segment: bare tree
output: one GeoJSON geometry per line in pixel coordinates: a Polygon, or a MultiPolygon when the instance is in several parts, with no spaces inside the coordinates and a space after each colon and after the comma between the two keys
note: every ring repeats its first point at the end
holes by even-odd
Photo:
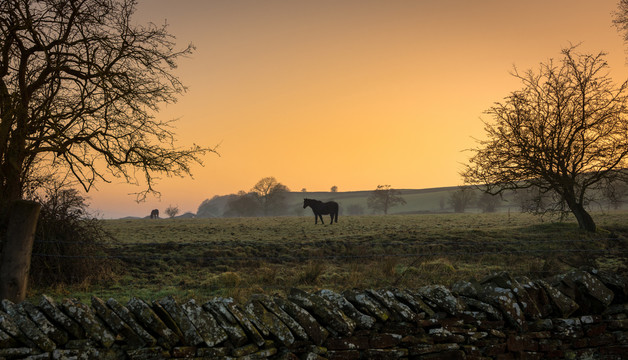
{"type": "Polygon", "coordinates": [[[608,182],[602,190],[602,196],[607,203],[609,208],[616,210],[620,208],[624,202],[626,195],[628,195],[628,183],[621,181],[608,182]]]}
{"type": "Polygon", "coordinates": [[[401,191],[394,189],[389,185],[378,185],[376,190],[372,191],[370,196],[367,199],[367,207],[377,212],[380,211],[387,215],[390,208],[399,205],[405,205],[406,201],[401,196],[401,191]]]}
{"type": "Polygon", "coordinates": [[[624,42],[628,43],[628,0],[619,0],[617,11],[614,14],[613,22],[618,30],[623,34],[624,38],[624,42]]]}
{"type": "Polygon", "coordinates": [[[559,208],[563,203],[576,218],[581,229],[596,231],[596,224],[585,207],[590,195],[610,181],[626,176],[622,170],[628,165],[626,158],[628,151],[628,98],[626,94],[627,82],[617,86],[610,79],[604,52],[594,55],[577,53],[571,48],[562,51],[562,58],[557,62],[551,61],[541,64],[538,73],[531,70],[521,74],[515,70],[514,76],[523,82],[523,87],[489,109],[487,113],[492,116],[494,123],[485,123],[487,139],[480,142],[463,174],[467,183],[484,184],[486,191],[494,194],[513,189],[535,187],[545,194],[553,194],[559,208]]]}
{"type": "Polygon", "coordinates": [[[492,213],[497,211],[497,207],[500,201],[500,197],[498,196],[483,192],[479,197],[477,201],[477,206],[485,213],[492,213]]]}
{"type": "Polygon", "coordinates": [[[250,191],[257,194],[263,210],[263,215],[276,215],[285,212],[285,202],[286,196],[289,191],[288,187],[280,183],[273,177],[265,177],[259,181],[250,191]]]}
{"type": "Polygon", "coordinates": [[[463,213],[471,204],[475,199],[476,195],[472,187],[466,186],[459,186],[457,190],[451,193],[450,196],[449,201],[451,205],[456,213],[463,213]]]}
{"type": "Polygon", "coordinates": [[[530,187],[526,188],[518,189],[514,190],[514,200],[519,206],[521,211],[530,213],[541,214],[548,212],[549,209],[548,201],[553,202],[547,199],[552,194],[545,194],[539,189],[535,187],[530,187]]]}
{"type": "Polygon", "coordinates": [[[136,25],[131,21],[136,8],[136,0],[51,0],[45,1],[5,0],[0,3],[0,205],[22,198],[25,190],[42,177],[60,175],[79,182],[87,192],[97,180],[105,180],[109,177],[120,177],[131,183],[142,183],[144,189],[137,193],[140,199],[154,191],[155,175],[186,175],[190,173],[190,163],[200,163],[199,156],[210,150],[199,147],[181,148],[176,146],[171,121],[157,120],[154,116],[160,103],[173,103],[186,89],[172,72],[179,58],[191,54],[193,45],[175,49],[174,37],[168,32],[166,25],[136,25]]]}
{"type": "Polygon", "coordinates": [[[222,216],[229,217],[249,217],[262,215],[262,209],[258,194],[254,192],[247,193],[241,190],[238,194],[234,194],[230,195],[225,206],[225,210],[222,216]]]}
{"type": "Polygon", "coordinates": [[[178,206],[169,205],[166,209],[165,211],[167,215],[171,218],[173,218],[178,214],[180,210],[178,206]]]}

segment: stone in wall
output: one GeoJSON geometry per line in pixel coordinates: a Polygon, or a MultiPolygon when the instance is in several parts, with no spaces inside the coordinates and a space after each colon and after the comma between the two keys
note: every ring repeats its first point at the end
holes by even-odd
{"type": "Polygon", "coordinates": [[[345,290],[342,294],[345,298],[351,302],[356,308],[365,313],[371,315],[381,322],[386,322],[392,316],[387,309],[382,308],[375,303],[377,302],[367,294],[363,292],[356,290],[345,290]]]}
{"type": "Polygon", "coordinates": [[[208,301],[203,306],[203,308],[212,314],[217,321],[219,325],[225,332],[228,336],[229,340],[236,346],[242,346],[249,340],[243,328],[240,326],[235,318],[228,310],[225,305],[218,301],[208,301]]]}
{"type": "Polygon", "coordinates": [[[107,328],[97,317],[94,313],[92,308],[78,301],[70,299],[66,299],[61,303],[61,307],[65,313],[76,321],[82,327],[85,332],[87,337],[96,341],[106,348],[108,348],[112,346],[115,340],[114,336],[107,328]]]}
{"type": "Polygon", "coordinates": [[[509,274],[505,272],[500,272],[495,274],[488,276],[480,281],[480,284],[493,284],[498,287],[509,289],[515,295],[517,303],[519,304],[526,318],[531,319],[537,319],[541,318],[541,312],[527,290],[515,279],[509,274]]]}
{"type": "Polygon", "coordinates": [[[127,344],[132,348],[138,348],[146,346],[146,343],[134,332],[132,328],[113,311],[107,306],[103,300],[93,295],[91,299],[92,306],[96,313],[110,328],[123,337],[127,344]]]}
{"type": "Polygon", "coordinates": [[[499,309],[508,323],[519,331],[524,331],[526,328],[526,323],[524,315],[514,293],[509,289],[499,287],[491,283],[483,285],[482,290],[478,293],[478,297],[483,301],[489,303],[499,309]]]}
{"type": "Polygon", "coordinates": [[[40,330],[38,326],[26,316],[18,312],[16,305],[7,299],[3,299],[1,302],[3,310],[10,316],[12,320],[22,333],[40,349],[48,352],[53,350],[56,348],[56,344],[40,330]]]}
{"type": "Polygon", "coordinates": [[[409,306],[398,300],[390,290],[383,289],[375,290],[369,289],[365,291],[374,299],[386,308],[394,316],[396,320],[401,321],[407,321],[414,322],[418,320],[419,318],[418,314],[412,310],[409,306]]]}
{"type": "Polygon", "coordinates": [[[349,336],[355,328],[355,322],[334,306],[328,301],[321,297],[314,294],[308,293],[300,289],[292,288],[289,292],[288,299],[303,308],[309,311],[329,326],[329,329],[343,336],[349,336]]]}
{"type": "Polygon", "coordinates": [[[251,339],[259,346],[264,345],[264,339],[258,330],[248,318],[238,304],[236,304],[232,298],[223,298],[218,300],[222,302],[225,307],[242,327],[251,339]]]}
{"type": "Polygon", "coordinates": [[[207,347],[213,347],[227,340],[228,336],[224,330],[218,324],[218,323],[211,314],[203,310],[201,306],[196,304],[195,299],[190,299],[189,301],[181,305],[182,309],[185,311],[187,316],[199,333],[207,347]]]}
{"type": "Polygon", "coordinates": [[[318,323],[318,321],[307,311],[294,303],[281,298],[275,298],[274,301],[279,307],[301,325],[314,344],[318,345],[322,345],[329,335],[329,331],[318,323]]]}
{"type": "Polygon", "coordinates": [[[293,345],[295,341],[295,337],[287,326],[275,315],[269,311],[258,301],[253,300],[248,302],[245,306],[248,312],[254,316],[260,321],[260,325],[268,329],[269,335],[271,335],[275,338],[282,344],[288,347],[293,345]]]}
{"type": "Polygon", "coordinates": [[[552,278],[551,285],[572,299],[579,305],[579,311],[583,313],[600,313],[613,302],[614,294],[610,289],[605,286],[603,282],[596,277],[584,271],[578,270],[574,270],[565,274],[552,278]]]}
{"type": "Polygon", "coordinates": [[[449,289],[441,285],[430,285],[419,288],[416,293],[425,300],[428,304],[432,304],[432,306],[441,309],[451,315],[457,315],[464,311],[464,305],[454,295],[449,289]]]}
{"type": "Polygon", "coordinates": [[[39,309],[49,317],[54,322],[61,325],[69,334],[75,338],[82,338],[84,335],[84,331],[78,323],[74,320],[69,317],[59,309],[55,301],[51,298],[45,295],[43,295],[39,304],[39,309]]]}
{"type": "Polygon", "coordinates": [[[49,338],[58,346],[62,346],[68,342],[69,336],[66,331],[53,325],[49,319],[34,305],[29,302],[25,301],[17,305],[17,310],[22,314],[29,317],[45,335],[49,338]]]}
{"type": "Polygon", "coordinates": [[[256,301],[260,303],[269,311],[280,319],[290,330],[292,334],[296,336],[297,339],[304,340],[308,340],[309,338],[307,333],[303,327],[300,324],[277,305],[270,296],[263,294],[256,294],[252,296],[252,301],[256,301]]]}
{"type": "Polygon", "coordinates": [[[178,338],[174,331],[167,327],[165,324],[143,300],[136,298],[131,298],[126,306],[134,315],[138,322],[144,325],[146,329],[155,334],[158,344],[166,349],[170,349],[178,342],[178,338]]]}
{"type": "Polygon", "coordinates": [[[316,294],[327,300],[335,306],[337,307],[354,321],[357,329],[369,329],[376,323],[376,319],[369,315],[365,314],[360,311],[343,296],[340,294],[330,290],[324,289],[317,292],[316,294]]]}
{"type": "Polygon", "coordinates": [[[158,341],[153,336],[146,331],[138,322],[129,309],[121,304],[116,300],[111,298],[106,301],[107,306],[121,318],[142,340],[145,344],[146,347],[154,347],[158,341]]]}
{"type": "Polygon", "coordinates": [[[540,286],[545,292],[550,300],[552,307],[554,313],[561,317],[568,317],[576,311],[580,307],[577,303],[557,289],[553,287],[548,283],[542,280],[538,280],[533,283],[540,286]]]}

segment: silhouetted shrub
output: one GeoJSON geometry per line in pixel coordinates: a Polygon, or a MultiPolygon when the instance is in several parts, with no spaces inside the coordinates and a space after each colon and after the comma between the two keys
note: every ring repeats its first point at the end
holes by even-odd
{"type": "Polygon", "coordinates": [[[42,206],[38,223],[32,258],[30,275],[33,282],[42,285],[47,285],[63,283],[68,284],[79,283],[87,285],[95,281],[106,281],[112,278],[118,262],[107,257],[106,244],[114,239],[104,230],[100,221],[91,217],[87,209],[88,205],[85,199],[75,189],[57,188],[47,190],[43,196],[38,198],[42,206]]]}

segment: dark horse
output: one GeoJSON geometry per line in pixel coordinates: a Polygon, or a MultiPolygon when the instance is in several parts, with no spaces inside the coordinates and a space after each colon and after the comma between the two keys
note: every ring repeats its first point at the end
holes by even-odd
{"type": "Polygon", "coordinates": [[[310,199],[305,198],[304,201],[303,208],[310,206],[314,213],[315,217],[315,225],[317,223],[319,216],[323,225],[324,223],[322,215],[327,215],[328,213],[331,217],[331,225],[335,221],[337,224],[339,208],[338,203],[333,201],[327,202],[323,202],[318,200],[310,199]]]}

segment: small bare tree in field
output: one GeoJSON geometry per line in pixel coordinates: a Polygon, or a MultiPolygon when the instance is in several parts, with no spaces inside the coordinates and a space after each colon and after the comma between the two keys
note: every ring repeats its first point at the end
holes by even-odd
{"type": "Polygon", "coordinates": [[[286,196],[289,191],[288,187],[280,183],[273,177],[265,177],[258,181],[255,186],[251,190],[251,192],[257,195],[257,198],[260,202],[264,216],[285,212],[285,200],[286,196]]]}
{"type": "Polygon", "coordinates": [[[171,218],[174,218],[180,211],[179,207],[177,206],[169,205],[166,209],[165,211],[167,215],[171,218]]]}
{"type": "Polygon", "coordinates": [[[565,206],[576,218],[581,229],[594,232],[597,226],[586,208],[593,195],[599,194],[606,185],[626,178],[625,170],[628,166],[628,83],[615,85],[609,76],[605,54],[579,54],[570,48],[562,51],[562,59],[541,64],[537,73],[531,70],[522,74],[516,71],[513,75],[523,83],[522,89],[513,92],[501,102],[497,103],[487,111],[494,121],[485,125],[487,139],[478,141],[479,145],[463,173],[466,182],[472,184],[482,184],[486,192],[496,194],[509,190],[534,187],[554,201],[550,208],[560,211],[565,206]]]}
{"type": "Polygon", "coordinates": [[[401,196],[401,191],[394,189],[389,185],[378,185],[377,188],[371,194],[367,199],[367,206],[374,211],[378,212],[380,211],[387,215],[390,208],[399,205],[405,205],[406,201],[401,196]]]}
{"type": "Polygon", "coordinates": [[[452,207],[456,213],[463,213],[471,204],[475,199],[476,195],[472,187],[466,186],[459,186],[458,190],[455,191],[450,194],[449,202],[452,207]]]}

